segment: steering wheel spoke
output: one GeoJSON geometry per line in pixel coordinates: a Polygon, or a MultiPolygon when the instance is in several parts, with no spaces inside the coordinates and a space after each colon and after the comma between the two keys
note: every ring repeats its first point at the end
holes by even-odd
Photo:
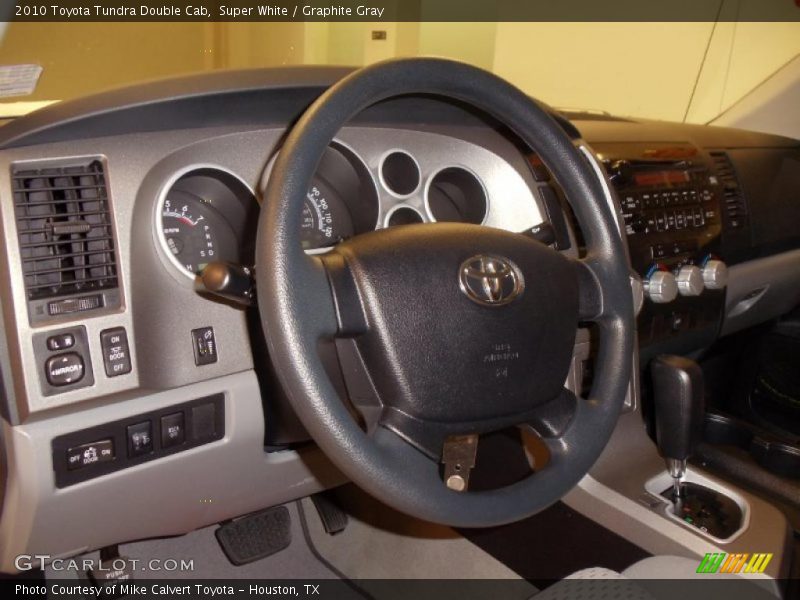
{"type": "Polygon", "coordinates": [[[342,254],[332,250],[331,252],[318,256],[326,272],[330,286],[330,291],[336,318],[336,336],[341,338],[354,337],[367,332],[367,320],[362,300],[354,277],[350,267],[342,254]]]}
{"type": "Polygon", "coordinates": [[[607,315],[609,308],[604,298],[603,291],[597,271],[600,267],[592,258],[587,258],[569,261],[577,274],[579,299],[578,312],[579,320],[583,322],[596,322],[604,319],[607,315]]]}
{"type": "Polygon", "coordinates": [[[530,426],[542,439],[550,439],[559,438],[563,436],[574,419],[577,409],[577,405],[581,400],[569,389],[563,388],[560,394],[550,401],[541,405],[534,410],[534,415],[520,424],[530,426]]]}

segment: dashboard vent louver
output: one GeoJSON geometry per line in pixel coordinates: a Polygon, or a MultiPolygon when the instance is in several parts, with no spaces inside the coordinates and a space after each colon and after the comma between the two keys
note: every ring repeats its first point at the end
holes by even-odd
{"type": "Polygon", "coordinates": [[[95,291],[110,290],[119,287],[112,225],[103,163],[94,160],[88,163],[51,168],[31,169],[27,165],[14,167],[11,173],[20,253],[28,301],[95,291]]]}
{"type": "Polygon", "coordinates": [[[747,217],[747,206],[733,165],[728,154],[724,152],[710,152],[718,178],[722,188],[722,200],[723,222],[727,228],[735,229],[744,227],[747,217]]]}

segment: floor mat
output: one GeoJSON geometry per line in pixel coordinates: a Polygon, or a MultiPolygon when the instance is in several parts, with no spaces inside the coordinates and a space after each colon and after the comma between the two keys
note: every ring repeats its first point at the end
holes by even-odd
{"type": "MultiPolygon", "coordinates": [[[[489,529],[458,529],[459,533],[519,575],[541,589],[547,587],[556,581],[582,569],[601,567],[620,572],[635,562],[651,555],[647,552],[560,502],[523,521],[489,529]]],[[[525,437],[519,432],[507,432],[482,438],[470,489],[489,489],[509,485],[531,474],[531,462],[520,449],[524,444],[525,437]]],[[[534,446],[530,453],[536,454],[534,446]]]]}
{"type": "Polygon", "coordinates": [[[468,600],[500,596],[505,600],[527,600],[537,591],[535,587],[451,528],[422,521],[402,514],[371,498],[352,484],[337,489],[338,504],[348,512],[349,524],[343,532],[335,535],[327,534],[311,500],[307,499],[300,502],[306,520],[309,545],[341,576],[354,579],[357,586],[375,600],[399,600],[407,598],[427,598],[468,600]]]}
{"type": "Polygon", "coordinates": [[[649,557],[649,553],[563,504],[559,502],[549,508],[523,521],[496,528],[459,530],[462,535],[522,577],[530,581],[538,588],[545,588],[562,578],[582,569],[594,567],[602,567],[620,572],[639,560],[649,557]]]}

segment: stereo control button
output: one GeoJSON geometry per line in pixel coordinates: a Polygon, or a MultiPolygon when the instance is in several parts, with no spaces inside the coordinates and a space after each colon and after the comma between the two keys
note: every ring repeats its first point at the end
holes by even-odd
{"type": "Polygon", "coordinates": [[[70,352],[51,357],[46,361],[45,368],[45,373],[48,383],[53,386],[64,386],[79,382],[84,377],[85,371],[85,367],[83,359],[80,355],[74,352],[70,352]]]}

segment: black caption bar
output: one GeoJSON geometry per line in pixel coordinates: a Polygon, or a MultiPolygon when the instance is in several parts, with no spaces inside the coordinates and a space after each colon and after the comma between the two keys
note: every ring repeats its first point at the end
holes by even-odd
{"type": "Polygon", "coordinates": [[[15,4],[0,10],[0,17],[14,21],[37,22],[81,21],[86,22],[207,21],[300,22],[305,21],[362,22],[493,22],[502,21],[535,22],[577,21],[670,22],[752,21],[761,22],[800,21],[800,0],[462,0],[331,0],[327,1],[191,0],[164,1],[160,0],[18,0],[15,4]]]}
{"type": "MultiPolygon", "coordinates": [[[[413,598],[421,600],[494,600],[498,598],[528,598],[538,590],[524,579],[486,580],[471,579],[451,580],[380,580],[197,580],[175,579],[114,581],[93,585],[84,579],[26,582],[22,580],[0,581],[0,591],[13,594],[15,598],[42,599],[46,597],[64,600],[112,600],[122,597],[133,600],[206,600],[210,598],[232,600],[372,600],[380,598],[413,598]]],[[[556,582],[561,592],[560,597],[608,597],[613,598],[644,597],[650,589],[660,597],[702,598],[746,598],[750,600],[776,600],[770,590],[744,578],[727,579],[710,577],[706,579],[648,580],[643,582],[627,579],[575,579],[556,582]]],[[[779,587],[786,581],[775,580],[779,587]]]]}

